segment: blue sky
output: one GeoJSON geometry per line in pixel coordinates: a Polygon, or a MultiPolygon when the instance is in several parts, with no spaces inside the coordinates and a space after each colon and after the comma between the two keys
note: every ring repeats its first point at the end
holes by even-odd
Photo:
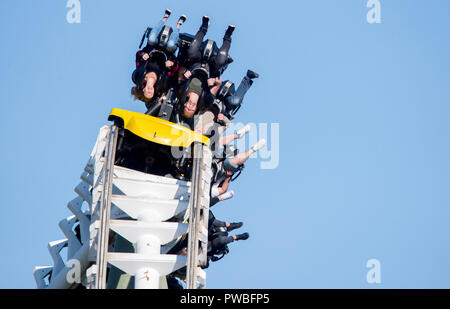
{"type": "Polygon", "coordinates": [[[189,16],[182,30],[193,33],[197,30],[203,14],[212,17],[208,37],[220,40],[228,24],[236,24],[231,51],[234,61],[223,77],[238,82],[249,67],[262,75],[249,92],[237,118],[242,123],[280,123],[280,161],[277,169],[260,170],[258,160],[249,160],[243,175],[232,186],[236,197],[214,207],[216,216],[224,220],[245,222],[243,229],[251,234],[249,241],[230,244],[231,253],[208,269],[208,288],[450,288],[449,210],[450,160],[450,47],[448,39],[450,1],[381,0],[382,24],[368,24],[366,0],[240,1],[215,2],[207,1],[81,1],[81,24],[66,23],[66,0],[2,0],[0,4],[0,103],[3,117],[0,123],[2,175],[0,182],[3,213],[0,220],[0,239],[3,249],[0,267],[0,288],[35,288],[32,272],[34,266],[52,264],[46,246],[49,241],[64,238],[56,223],[71,214],[65,205],[76,195],[73,191],[94,144],[99,127],[108,123],[107,114],[114,107],[143,112],[145,106],[132,100],[129,93],[135,53],[143,30],[159,20],[166,6],[173,10],[172,25],[180,13],[189,16]],[[381,262],[381,284],[368,284],[366,262],[374,257],[381,262]]]}

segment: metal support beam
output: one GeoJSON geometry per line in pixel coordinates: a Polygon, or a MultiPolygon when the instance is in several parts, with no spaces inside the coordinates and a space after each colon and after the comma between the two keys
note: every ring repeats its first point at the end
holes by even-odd
{"type": "Polygon", "coordinates": [[[189,216],[188,253],[187,262],[186,287],[188,289],[195,289],[197,281],[198,251],[199,243],[198,235],[199,229],[200,207],[200,193],[199,193],[201,181],[201,170],[203,149],[203,145],[199,143],[194,143],[193,148],[193,167],[191,183],[191,190],[192,190],[190,199],[189,216]]]}
{"type": "Polygon", "coordinates": [[[96,289],[106,289],[107,260],[109,232],[109,225],[111,204],[112,184],[116,145],[117,145],[118,129],[116,126],[111,126],[105,155],[106,157],[104,176],[104,181],[100,211],[100,226],[98,242],[97,266],[96,289]]]}

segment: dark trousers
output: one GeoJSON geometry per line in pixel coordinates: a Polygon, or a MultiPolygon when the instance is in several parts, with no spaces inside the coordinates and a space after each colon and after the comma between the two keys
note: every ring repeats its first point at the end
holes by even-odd
{"type": "MultiPolygon", "coordinates": [[[[207,28],[201,27],[195,36],[194,39],[188,49],[187,54],[190,63],[202,62],[202,55],[201,46],[203,42],[205,36],[207,32],[207,28]]],[[[211,62],[212,66],[212,71],[219,71],[226,63],[228,58],[229,52],[231,45],[231,36],[226,35],[223,39],[223,43],[218,53],[211,62]]]]}
{"type": "Polygon", "coordinates": [[[217,237],[211,241],[211,251],[214,252],[221,250],[224,246],[234,241],[233,237],[231,236],[219,236],[217,237]]]}
{"type": "Polygon", "coordinates": [[[214,63],[213,69],[218,70],[223,66],[226,64],[228,58],[229,52],[231,45],[231,37],[229,36],[224,36],[223,41],[223,43],[218,53],[215,58],[213,63],[214,63]]]}
{"type": "Polygon", "coordinates": [[[242,79],[242,80],[239,86],[234,95],[230,96],[229,96],[225,99],[225,103],[228,109],[233,109],[242,104],[245,95],[250,88],[253,82],[251,79],[246,76],[242,79]]]}
{"type": "Polygon", "coordinates": [[[201,27],[195,36],[194,39],[188,49],[187,54],[189,61],[193,63],[196,62],[200,62],[202,57],[202,54],[200,49],[204,38],[207,32],[207,28],[201,27]]]}
{"type": "Polygon", "coordinates": [[[212,223],[213,227],[226,227],[226,222],[215,219],[214,220],[212,223]]]}

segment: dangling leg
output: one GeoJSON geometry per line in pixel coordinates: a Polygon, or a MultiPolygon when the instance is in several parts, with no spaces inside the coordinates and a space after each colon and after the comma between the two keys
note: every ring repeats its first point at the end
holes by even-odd
{"type": "Polygon", "coordinates": [[[221,146],[226,145],[230,143],[236,139],[239,139],[243,137],[246,133],[250,131],[250,125],[247,125],[243,127],[243,128],[236,132],[236,133],[223,136],[220,137],[219,141],[219,145],[221,146]]]}
{"type": "Polygon", "coordinates": [[[212,251],[216,251],[221,249],[222,248],[226,245],[234,241],[235,240],[234,236],[219,236],[212,240],[211,247],[212,247],[212,251]]]}
{"type": "Polygon", "coordinates": [[[209,18],[208,16],[204,16],[203,15],[202,24],[200,28],[194,38],[194,39],[188,49],[187,53],[189,60],[193,62],[197,62],[200,61],[201,57],[200,47],[207,32],[209,24],[209,18]]]}
{"type": "Polygon", "coordinates": [[[178,46],[177,45],[179,38],[179,32],[182,25],[186,20],[186,15],[182,14],[184,15],[181,15],[176,26],[173,30],[166,47],[166,50],[172,53],[174,53],[176,50],[178,46]]]}
{"type": "Polygon", "coordinates": [[[237,90],[236,89],[235,97],[237,97],[239,101],[239,105],[243,103],[242,102],[247,91],[249,90],[253,83],[252,79],[257,78],[259,77],[258,73],[254,72],[255,71],[248,70],[246,75],[241,82],[237,90]]]}
{"type": "Polygon", "coordinates": [[[245,233],[241,234],[232,236],[234,240],[245,240],[249,238],[249,233],[245,233]]]}
{"type": "Polygon", "coordinates": [[[238,88],[233,96],[229,96],[225,99],[225,103],[229,109],[233,109],[241,105],[245,95],[252,85],[253,84],[253,80],[251,79],[257,78],[259,77],[258,73],[254,72],[255,71],[248,70],[246,75],[242,80],[238,88]]]}
{"type": "Polygon", "coordinates": [[[227,227],[227,223],[223,221],[217,220],[219,219],[214,219],[214,221],[212,223],[213,226],[216,227],[227,227]]]}
{"type": "Polygon", "coordinates": [[[224,65],[226,64],[228,57],[229,50],[231,46],[231,36],[235,28],[235,26],[234,25],[230,25],[226,31],[223,39],[223,43],[214,61],[215,69],[218,70],[224,65]]]}
{"type": "Polygon", "coordinates": [[[226,225],[228,233],[229,232],[235,229],[239,228],[243,226],[243,222],[232,223],[228,223],[227,221],[226,225]]]}
{"type": "Polygon", "coordinates": [[[158,36],[162,29],[165,23],[168,19],[171,13],[171,10],[167,9],[165,10],[165,14],[162,20],[159,21],[157,25],[153,28],[152,29],[148,37],[148,45],[154,46],[155,45],[158,43],[158,36]]]}
{"type": "Polygon", "coordinates": [[[243,164],[250,156],[252,154],[260,149],[265,146],[266,142],[263,138],[258,143],[251,147],[248,151],[241,153],[240,153],[232,158],[225,160],[224,168],[228,169],[229,164],[234,167],[234,166],[238,166],[243,164]],[[225,162],[229,161],[228,162],[228,163],[225,162]]]}
{"type": "Polygon", "coordinates": [[[219,201],[222,201],[230,199],[234,196],[234,192],[235,191],[231,190],[227,192],[222,194],[218,197],[219,201]]]}

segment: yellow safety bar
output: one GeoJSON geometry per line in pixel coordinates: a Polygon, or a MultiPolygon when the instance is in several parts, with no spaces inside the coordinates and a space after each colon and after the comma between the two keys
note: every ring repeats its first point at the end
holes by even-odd
{"type": "Polygon", "coordinates": [[[119,118],[123,120],[123,127],[142,138],[152,142],[168,146],[181,147],[189,147],[194,142],[199,142],[209,146],[209,138],[203,135],[193,131],[185,127],[159,118],[144,114],[118,109],[112,109],[112,110],[108,119],[112,120],[115,118],[119,118]]]}

